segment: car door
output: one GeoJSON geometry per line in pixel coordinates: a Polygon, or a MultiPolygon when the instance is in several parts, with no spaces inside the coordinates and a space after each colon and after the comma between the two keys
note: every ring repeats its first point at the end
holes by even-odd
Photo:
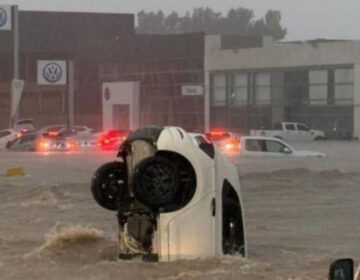
{"type": "Polygon", "coordinates": [[[8,149],[13,150],[18,150],[19,145],[20,145],[21,140],[22,139],[18,138],[14,140],[9,142],[7,146],[8,149]]]}
{"type": "Polygon", "coordinates": [[[274,139],[275,140],[265,140],[266,152],[267,156],[270,157],[287,157],[291,155],[292,153],[292,149],[284,143],[278,140],[274,139]]]}
{"type": "Polygon", "coordinates": [[[294,141],[299,140],[297,139],[298,137],[296,127],[294,123],[285,123],[284,126],[283,140],[287,140],[294,141]]]}
{"type": "Polygon", "coordinates": [[[21,140],[19,145],[19,149],[23,151],[28,151],[35,150],[35,140],[37,139],[37,135],[31,134],[32,135],[27,135],[23,136],[21,140]]]}
{"type": "Polygon", "coordinates": [[[12,140],[11,137],[11,133],[12,135],[11,131],[7,130],[2,130],[4,131],[0,131],[0,149],[4,149],[6,146],[7,142],[11,141],[12,140]]]}
{"type": "Polygon", "coordinates": [[[244,140],[245,142],[245,146],[244,144],[242,145],[243,147],[240,153],[242,155],[248,157],[265,157],[269,155],[266,152],[266,145],[265,140],[261,139],[253,139],[249,138],[244,140]]]}
{"type": "Polygon", "coordinates": [[[299,139],[297,140],[306,141],[311,141],[313,139],[313,135],[311,133],[310,129],[304,125],[302,124],[297,124],[298,137],[299,139]]]}

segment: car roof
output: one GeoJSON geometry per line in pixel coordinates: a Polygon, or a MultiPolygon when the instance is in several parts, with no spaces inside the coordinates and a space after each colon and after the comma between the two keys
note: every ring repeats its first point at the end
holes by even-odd
{"type": "Polygon", "coordinates": [[[26,123],[26,124],[31,123],[33,123],[33,119],[23,119],[19,120],[15,123],[17,124],[21,124],[26,123]]]}
{"type": "Polygon", "coordinates": [[[35,132],[30,132],[32,133],[27,133],[19,137],[20,138],[26,137],[27,136],[31,136],[36,135],[34,136],[39,136],[39,133],[35,132]]]}
{"type": "Polygon", "coordinates": [[[244,140],[249,140],[247,139],[256,140],[273,140],[277,141],[284,142],[284,141],[278,138],[273,137],[257,136],[241,136],[240,138],[244,140]]]}
{"type": "Polygon", "coordinates": [[[8,131],[13,133],[17,132],[13,129],[4,129],[0,130],[0,132],[3,132],[8,131]]]}

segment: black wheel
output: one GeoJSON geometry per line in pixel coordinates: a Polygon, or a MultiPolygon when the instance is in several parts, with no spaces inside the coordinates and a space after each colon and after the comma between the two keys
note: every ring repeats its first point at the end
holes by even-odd
{"type": "Polygon", "coordinates": [[[179,189],[180,176],[176,165],[167,158],[159,156],[154,156],[145,159],[138,163],[134,170],[133,177],[134,194],[139,201],[150,208],[154,209],[167,206],[173,202],[179,189]]]}
{"type": "Polygon", "coordinates": [[[94,198],[97,203],[104,208],[108,210],[116,211],[118,207],[118,202],[124,194],[128,192],[127,185],[125,164],[121,162],[112,162],[103,165],[96,171],[93,177],[91,185],[91,191],[94,198]]]}

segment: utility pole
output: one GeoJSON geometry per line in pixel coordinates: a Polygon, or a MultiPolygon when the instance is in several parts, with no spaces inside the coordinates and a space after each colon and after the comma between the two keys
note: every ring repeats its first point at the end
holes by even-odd
{"type": "Polygon", "coordinates": [[[14,90],[14,81],[19,79],[19,15],[18,6],[17,5],[13,6],[12,5],[13,21],[13,80],[11,84],[10,113],[10,128],[14,127],[15,124],[18,118],[18,108],[13,108],[14,90]]]}

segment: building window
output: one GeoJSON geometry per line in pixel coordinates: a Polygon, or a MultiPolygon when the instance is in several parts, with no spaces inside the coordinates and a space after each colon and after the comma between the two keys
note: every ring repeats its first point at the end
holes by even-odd
{"type": "Polygon", "coordinates": [[[255,104],[260,105],[269,105],[271,102],[271,82],[270,73],[257,73],[255,77],[255,104]]]}
{"type": "Polygon", "coordinates": [[[328,71],[326,70],[310,70],[309,73],[309,101],[311,105],[323,105],[327,104],[328,96],[328,71]]]}
{"type": "Polygon", "coordinates": [[[233,74],[232,84],[231,103],[233,105],[247,105],[248,95],[248,78],[247,74],[243,73],[233,74]]]}
{"type": "Polygon", "coordinates": [[[226,75],[224,74],[215,74],[213,77],[213,106],[225,106],[226,104],[226,75]]]}
{"type": "Polygon", "coordinates": [[[295,70],[293,71],[288,71],[284,73],[284,81],[285,87],[284,87],[286,99],[286,103],[289,105],[301,105],[309,103],[309,75],[308,70],[295,70]]]}
{"type": "Polygon", "coordinates": [[[334,103],[337,104],[345,105],[349,104],[353,104],[353,99],[354,89],[353,85],[354,79],[354,73],[353,69],[336,69],[335,72],[335,86],[334,103]]]}
{"type": "Polygon", "coordinates": [[[285,129],[288,130],[295,130],[295,125],[293,124],[285,124],[285,129]]]}

